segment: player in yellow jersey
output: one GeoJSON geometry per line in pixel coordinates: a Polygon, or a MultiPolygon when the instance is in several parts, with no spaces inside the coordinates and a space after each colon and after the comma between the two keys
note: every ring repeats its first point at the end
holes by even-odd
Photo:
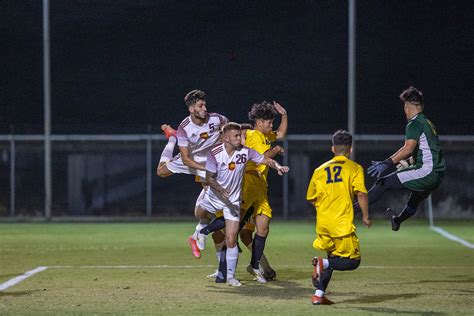
{"type": "Polygon", "coordinates": [[[326,260],[321,257],[313,258],[314,271],[312,277],[316,291],[312,298],[312,304],[317,305],[326,305],[334,303],[325,297],[325,291],[331,278],[333,270],[344,271],[358,268],[361,258],[358,238],[355,233],[356,229],[353,223],[354,213],[352,202],[355,194],[361,208],[363,217],[363,222],[368,228],[372,224],[369,216],[367,191],[364,180],[364,170],[360,165],[349,159],[352,143],[352,135],[344,130],[338,130],[332,137],[332,151],[335,156],[330,160],[315,169],[309,184],[306,198],[316,209],[316,238],[313,243],[313,248],[326,252],[328,257],[326,260]]]}
{"type": "MultiPolygon", "coordinates": [[[[251,162],[247,165],[244,177],[244,184],[242,194],[241,210],[246,211],[252,207],[254,208],[256,232],[252,244],[252,255],[250,265],[247,270],[256,276],[258,282],[266,284],[266,280],[259,268],[259,264],[264,250],[266,241],[269,231],[269,224],[272,217],[272,210],[268,202],[267,185],[267,181],[268,167],[255,164],[251,162]]],[[[247,130],[245,142],[246,146],[255,150],[259,153],[269,157],[275,155],[283,149],[278,146],[272,149],[270,144],[277,140],[283,139],[286,135],[288,124],[287,113],[283,106],[276,102],[271,103],[265,101],[254,104],[249,113],[249,119],[254,123],[254,130],[247,130]],[[277,130],[273,132],[273,122],[277,114],[281,114],[281,122],[277,130]]]]}

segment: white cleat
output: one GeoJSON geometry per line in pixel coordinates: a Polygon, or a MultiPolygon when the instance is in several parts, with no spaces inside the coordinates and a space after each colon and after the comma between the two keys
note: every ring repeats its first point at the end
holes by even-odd
{"type": "Polygon", "coordinates": [[[258,269],[253,269],[251,265],[248,265],[246,269],[248,273],[249,273],[255,276],[255,280],[259,282],[260,283],[267,283],[267,281],[263,275],[262,271],[261,271],[258,269]]]}
{"type": "Polygon", "coordinates": [[[209,235],[200,234],[200,232],[197,236],[196,242],[198,247],[200,250],[204,250],[205,248],[208,236],[209,235]]]}
{"type": "Polygon", "coordinates": [[[231,279],[227,279],[227,284],[230,286],[236,287],[240,287],[242,285],[239,280],[238,280],[234,278],[229,278],[231,279]]]}
{"type": "Polygon", "coordinates": [[[216,278],[218,275],[218,271],[217,269],[214,273],[207,275],[207,278],[216,278]]]}

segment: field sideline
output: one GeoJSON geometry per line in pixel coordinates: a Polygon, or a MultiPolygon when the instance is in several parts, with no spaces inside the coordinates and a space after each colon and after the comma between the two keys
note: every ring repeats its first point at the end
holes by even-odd
{"type": "MultiPolygon", "coordinates": [[[[290,222],[274,221],[265,251],[278,276],[278,280],[264,285],[256,283],[244,270],[251,256],[245,248],[240,258],[237,276],[243,283],[242,288],[233,288],[208,280],[205,276],[213,271],[216,260],[212,241],[200,260],[192,258],[185,239],[193,231],[194,223],[117,223],[83,224],[54,223],[48,224],[6,223],[0,224],[0,285],[40,266],[47,268],[0,292],[0,314],[168,314],[232,314],[236,312],[250,314],[308,314],[320,309],[338,314],[359,315],[386,313],[439,315],[471,314],[474,309],[474,250],[446,238],[429,228],[425,221],[411,221],[397,233],[390,231],[388,222],[379,219],[370,230],[358,225],[363,259],[360,269],[350,272],[334,272],[327,296],[337,303],[331,306],[312,306],[309,299],[314,291],[310,281],[311,267],[310,258],[318,253],[311,248],[314,232],[314,222],[290,222]]],[[[436,222],[438,227],[473,243],[474,221],[436,222]]]]}

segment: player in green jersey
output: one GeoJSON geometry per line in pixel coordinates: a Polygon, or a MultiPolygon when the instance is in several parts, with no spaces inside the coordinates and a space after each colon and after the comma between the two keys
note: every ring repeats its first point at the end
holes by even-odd
{"type": "MultiPolygon", "coordinates": [[[[397,216],[392,209],[386,210],[390,213],[392,230],[398,231],[401,223],[415,214],[419,204],[431,194],[441,183],[445,169],[445,162],[441,146],[435,126],[423,113],[424,103],[423,93],[415,87],[409,87],[401,93],[400,98],[404,105],[404,110],[407,119],[405,145],[384,161],[373,161],[371,166],[367,170],[369,175],[378,178],[375,184],[369,191],[369,205],[377,201],[387,190],[400,189],[407,189],[411,191],[409,199],[404,209],[397,216]],[[379,177],[385,170],[410,158],[414,162],[412,165],[398,170],[384,177],[379,177]]],[[[355,212],[360,211],[360,207],[356,203],[355,212]]]]}

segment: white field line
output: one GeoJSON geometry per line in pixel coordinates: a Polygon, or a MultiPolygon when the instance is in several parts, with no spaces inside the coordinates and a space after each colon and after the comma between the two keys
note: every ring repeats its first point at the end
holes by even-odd
{"type": "Polygon", "coordinates": [[[448,239],[455,241],[469,248],[474,249],[474,244],[471,243],[465,240],[458,237],[447,232],[443,229],[439,227],[435,226],[432,226],[431,229],[437,232],[448,239]]]}
{"type": "MultiPolygon", "coordinates": [[[[82,266],[60,265],[54,266],[48,266],[49,269],[160,269],[164,268],[179,269],[189,269],[212,268],[217,268],[213,265],[98,265],[82,266]]],[[[452,266],[369,266],[365,266],[363,265],[358,268],[365,269],[452,269],[452,266]]],[[[275,265],[275,267],[280,268],[307,268],[313,265],[309,264],[307,265],[275,265]]],[[[457,266],[454,268],[461,269],[473,269],[472,266],[457,266]]]]}
{"type": "Polygon", "coordinates": [[[35,274],[43,271],[47,269],[48,269],[48,267],[42,266],[29,271],[28,271],[21,275],[9,280],[6,282],[2,284],[0,284],[0,291],[2,291],[18,283],[35,274]]]}

